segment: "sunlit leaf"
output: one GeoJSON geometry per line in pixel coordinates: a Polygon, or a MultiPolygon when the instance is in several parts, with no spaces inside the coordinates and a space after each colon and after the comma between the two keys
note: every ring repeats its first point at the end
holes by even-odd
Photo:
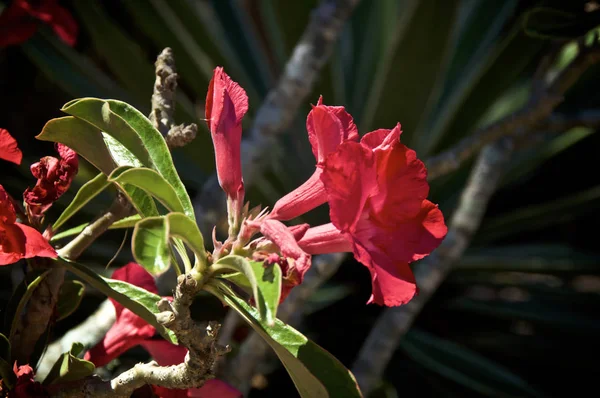
{"type": "Polygon", "coordinates": [[[56,307],[56,311],[58,315],[57,322],[67,317],[77,310],[83,298],[85,287],[80,281],[70,280],[66,280],[62,285],[60,289],[56,307]]]}
{"type": "Polygon", "coordinates": [[[72,201],[52,226],[52,230],[56,230],[90,201],[110,185],[105,174],[101,173],[94,178],[90,180],[81,187],[72,201]]]}
{"type": "Polygon", "coordinates": [[[95,367],[92,362],[78,358],[78,355],[82,353],[84,349],[83,343],[73,343],[72,348],[67,352],[60,356],[44,380],[43,384],[48,385],[58,383],[65,383],[79,380],[92,375],[94,373],[95,367]]]}

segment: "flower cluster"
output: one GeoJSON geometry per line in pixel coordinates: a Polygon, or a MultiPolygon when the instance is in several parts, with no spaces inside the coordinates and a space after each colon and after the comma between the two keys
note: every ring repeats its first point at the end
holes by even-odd
{"type": "Polygon", "coordinates": [[[248,99],[243,89],[220,68],[216,68],[210,86],[206,102],[206,116],[214,144],[219,182],[227,195],[230,226],[229,238],[223,243],[215,241],[215,257],[242,250],[268,262],[283,264],[284,280],[283,300],[292,287],[300,283],[311,264],[310,255],[334,252],[352,252],[355,258],[367,267],[371,273],[372,293],[369,303],[391,306],[405,304],[416,294],[417,288],[409,263],[425,257],[441,243],[447,232],[442,213],[436,205],[426,199],[429,191],[424,164],[417,158],[416,153],[400,142],[401,129],[399,124],[392,129],[380,129],[366,134],[361,138],[351,116],[343,107],[324,105],[321,97],[308,115],[306,125],[308,136],[316,162],[315,171],[306,182],[277,202],[270,213],[251,214],[242,206],[244,191],[240,160],[241,119],[248,109],[248,99]],[[325,203],[330,207],[330,223],[312,227],[308,225],[287,226],[281,222],[293,219],[325,203]],[[251,241],[252,236],[259,232],[264,236],[251,241]]]}
{"type": "MultiPolygon", "coordinates": [[[[52,247],[47,240],[35,227],[39,227],[45,211],[68,189],[78,170],[78,160],[77,155],[72,149],[58,143],[57,148],[60,155],[60,159],[48,156],[31,166],[32,174],[38,179],[35,186],[26,190],[24,194],[24,200],[27,213],[26,215],[21,212],[21,220],[17,223],[17,215],[18,205],[0,184],[0,265],[8,265],[25,258],[42,257],[57,257],[56,251],[52,247]]],[[[15,139],[4,129],[0,129],[0,158],[19,165],[22,159],[22,154],[18,147],[15,139]]]]}

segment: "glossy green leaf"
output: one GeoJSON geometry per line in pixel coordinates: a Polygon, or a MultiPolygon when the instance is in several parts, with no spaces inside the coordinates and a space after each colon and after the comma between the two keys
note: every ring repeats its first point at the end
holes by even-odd
{"type": "MultiPolygon", "coordinates": [[[[133,228],[138,221],[141,220],[141,216],[138,214],[131,216],[127,217],[112,224],[109,229],[133,228]]],[[[76,235],[82,232],[89,223],[85,223],[78,226],[69,229],[55,235],[50,239],[50,242],[58,241],[59,240],[76,235]]]]}
{"type": "Polygon", "coordinates": [[[73,343],[72,348],[67,352],[61,355],[57,360],[44,380],[43,384],[48,385],[58,383],[66,383],[76,381],[90,376],[94,373],[95,367],[92,362],[78,358],[78,356],[83,352],[84,348],[83,344],[79,343],[73,343]]]}
{"type": "Polygon", "coordinates": [[[150,194],[158,200],[169,210],[175,212],[184,212],[183,206],[172,186],[157,172],[151,169],[145,168],[134,168],[125,171],[119,175],[114,177],[111,174],[110,182],[115,182],[119,184],[129,184],[138,188],[142,189],[150,194]]]}
{"type": "Polygon", "coordinates": [[[168,270],[171,261],[169,246],[169,230],[167,220],[163,217],[149,217],[137,223],[132,236],[132,253],[137,263],[138,263],[153,275],[158,275],[168,270]]]}
{"type": "Polygon", "coordinates": [[[154,128],[149,120],[136,109],[125,103],[113,100],[103,100],[91,98],[72,101],[66,104],[62,110],[67,113],[85,120],[115,138],[135,156],[144,166],[157,170],[173,188],[176,192],[188,216],[194,218],[193,205],[175,169],[170,152],[162,135],[154,128]]]}
{"type": "Polygon", "coordinates": [[[265,266],[263,262],[259,262],[251,261],[241,256],[235,255],[229,255],[219,259],[211,268],[219,273],[228,270],[237,271],[245,277],[246,281],[236,276],[225,278],[235,283],[241,283],[240,287],[245,288],[249,287],[252,291],[252,295],[260,314],[260,319],[265,321],[267,325],[271,326],[275,323],[277,309],[281,294],[281,283],[282,273],[280,267],[276,264],[265,266]]]}
{"type": "Polygon", "coordinates": [[[42,131],[36,138],[43,141],[59,142],[71,148],[91,163],[101,171],[108,175],[116,167],[105,144],[100,130],[84,121],[71,116],[67,116],[50,120],[43,128],[42,131]]]}
{"type": "Polygon", "coordinates": [[[427,368],[443,376],[479,393],[489,396],[540,396],[542,395],[532,388],[529,384],[506,368],[466,348],[436,337],[427,333],[412,329],[401,342],[401,347],[411,358],[427,368]]]}
{"type": "Polygon", "coordinates": [[[203,237],[195,221],[194,221],[182,213],[170,213],[165,217],[169,228],[169,236],[181,239],[190,247],[195,254],[197,258],[202,264],[206,264],[206,251],[203,237]]]}
{"type": "Polygon", "coordinates": [[[58,316],[57,321],[59,321],[71,315],[79,306],[82,300],[85,290],[84,284],[79,281],[73,280],[67,280],[62,285],[59,292],[59,296],[57,302],[56,311],[58,316]]]}
{"type": "MultiPolygon", "coordinates": [[[[203,238],[195,222],[182,213],[171,213],[165,216],[148,218],[137,223],[132,238],[132,251],[137,262],[141,265],[149,272],[155,275],[159,274],[167,270],[170,264],[170,255],[169,244],[171,238],[181,239],[193,250],[197,258],[202,264],[206,264],[206,250],[204,246],[203,238]]],[[[180,255],[186,255],[181,250],[180,255]]]]}
{"type": "Polygon", "coordinates": [[[11,355],[11,347],[10,343],[8,339],[5,335],[0,333],[0,377],[3,383],[9,388],[11,388],[16,380],[16,376],[13,370],[11,355]]]}
{"type": "Polygon", "coordinates": [[[218,297],[233,309],[269,344],[286,368],[301,396],[313,398],[322,397],[337,398],[363,397],[352,373],[341,364],[335,357],[291,327],[278,320],[271,326],[261,320],[259,312],[237,296],[227,287],[220,284],[220,288],[207,284],[206,289],[218,297]]]}
{"type": "Polygon", "coordinates": [[[74,198],[52,226],[52,230],[56,231],[58,229],[70,218],[91,200],[110,185],[105,174],[101,173],[83,185],[78,191],[74,198]]]}
{"type": "Polygon", "coordinates": [[[9,340],[14,342],[14,335],[16,331],[20,318],[20,316],[25,308],[26,305],[29,300],[37,287],[40,284],[50,271],[49,269],[48,269],[35,278],[32,282],[27,284],[27,287],[20,299],[16,308],[14,312],[10,329],[10,333],[9,340]]]}
{"type": "Polygon", "coordinates": [[[130,310],[154,327],[161,336],[175,344],[177,340],[173,332],[166,328],[161,324],[157,322],[155,314],[160,312],[156,306],[161,297],[142,288],[126,282],[102,277],[83,265],[60,258],[57,261],[69,271],[85,282],[130,310]]]}

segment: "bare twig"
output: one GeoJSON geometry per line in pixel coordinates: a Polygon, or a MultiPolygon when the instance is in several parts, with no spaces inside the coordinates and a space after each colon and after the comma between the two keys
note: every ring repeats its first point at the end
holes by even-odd
{"type": "Polygon", "coordinates": [[[207,327],[192,320],[189,308],[201,287],[201,282],[197,281],[189,274],[179,276],[177,285],[172,303],[167,298],[159,300],[158,307],[161,312],[157,316],[157,320],[174,332],[180,344],[189,350],[183,363],[177,365],[161,367],[153,361],[145,364],[139,364],[110,381],[101,381],[96,376],[65,385],[50,386],[52,396],[61,397],[129,397],[135,389],[147,384],[176,389],[199,388],[208,380],[214,378],[213,371],[213,366],[218,357],[228,352],[228,347],[223,347],[216,343],[217,336],[220,325],[215,322],[209,322],[207,327]]]}
{"type": "MultiPolygon", "coordinates": [[[[303,315],[302,309],[311,295],[336,272],[346,256],[346,253],[334,253],[317,256],[313,260],[312,265],[305,275],[302,283],[294,288],[284,302],[280,305],[277,316],[281,320],[294,326],[299,324],[303,315]]],[[[240,348],[238,355],[232,359],[219,376],[246,395],[250,391],[252,377],[258,366],[270,352],[270,348],[258,334],[252,333],[244,342],[240,348]]]]}
{"type": "MultiPolygon", "coordinates": [[[[537,77],[532,94],[532,98],[523,108],[493,124],[482,128],[462,140],[455,147],[425,160],[428,170],[428,176],[431,180],[455,170],[465,161],[469,159],[487,144],[495,141],[504,136],[514,136],[538,129],[538,125],[544,122],[552,113],[556,106],[563,101],[563,96],[566,92],[590,66],[600,61],[600,47],[597,43],[587,48],[582,41],[579,46],[579,53],[576,57],[554,80],[549,87],[545,87],[542,94],[540,87],[543,73],[536,73],[537,77]]],[[[548,67],[550,62],[545,57],[537,71],[542,71],[548,67]]]]}
{"type": "Polygon", "coordinates": [[[150,119],[153,124],[161,133],[165,138],[170,149],[184,146],[191,142],[196,137],[197,131],[197,124],[183,125],[175,125],[174,119],[175,99],[178,75],[176,74],[175,62],[172,50],[167,46],[159,55],[155,64],[155,72],[156,76],[151,104],[152,110],[150,115],[150,119]]]}
{"type": "Polygon", "coordinates": [[[480,224],[490,198],[497,187],[500,178],[507,165],[512,149],[512,143],[508,138],[488,147],[482,151],[473,170],[469,181],[462,195],[459,205],[452,218],[448,235],[437,250],[428,257],[415,265],[414,272],[419,288],[419,295],[406,305],[386,309],[377,321],[360,351],[353,368],[353,372],[365,396],[375,388],[383,372],[395,350],[401,338],[409,329],[417,315],[444,279],[453,263],[460,258],[480,224]]]}
{"type": "MultiPolygon", "coordinates": [[[[359,0],[322,0],[319,6],[312,13],[310,22],[296,46],[276,87],[272,89],[258,111],[248,139],[242,142],[242,161],[245,183],[248,187],[253,184],[254,179],[261,175],[269,157],[267,155],[277,135],[282,134],[291,124],[299,108],[305,101],[326,62],[327,62],[345,22],[349,17],[359,0]]],[[[226,202],[219,187],[217,176],[213,175],[203,186],[201,193],[195,204],[197,214],[203,230],[210,231],[211,226],[219,224],[219,218],[224,215],[226,202]]]]}

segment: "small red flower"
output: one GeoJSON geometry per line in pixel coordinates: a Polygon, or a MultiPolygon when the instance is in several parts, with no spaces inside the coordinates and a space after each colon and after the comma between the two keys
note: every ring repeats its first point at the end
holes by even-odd
{"type": "Polygon", "coordinates": [[[20,165],[22,158],[22,153],[18,146],[16,141],[10,134],[7,130],[0,128],[0,159],[1,159],[20,165]]]}
{"type": "Polygon", "coordinates": [[[416,153],[400,143],[401,126],[397,125],[393,130],[377,130],[365,135],[360,143],[346,142],[326,159],[321,178],[326,189],[330,208],[331,224],[309,229],[299,243],[304,250],[312,254],[351,249],[356,259],[368,267],[372,277],[373,293],[369,301],[382,305],[393,306],[404,304],[411,300],[417,290],[414,278],[409,263],[425,257],[441,243],[447,232],[442,213],[435,205],[426,199],[429,189],[426,179],[426,169],[422,162],[416,158],[416,153]]]}
{"type": "Polygon", "coordinates": [[[210,82],[206,100],[205,114],[214,145],[218,180],[220,185],[227,195],[230,213],[230,217],[239,215],[245,194],[241,167],[241,147],[242,127],[241,122],[248,109],[248,98],[245,91],[224,72],[222,67],[217,67],[210,82]]]}
{"type": "MultiPolygon", "coordinates": [[[[139,345],[145,348],[159,365],[164,366],[176,365],[183,362],[188,350],[184,347],[175,345],[160,338],[155,338],[155,328],[134,313],[117,302],[111,299],[116,311],[116,321],[107,333],[103,340],[85,354],[84,359],[91,361],[98,367],[103,366],[132,348],[139,345]]],[[[200,388],[183,389],[179,390],[153,386],[154,392],[161,398],[206,397],[214,397],[237,398],[242,395],[236,390],[220,380],[209,380],[200,388]]],[[[132,262],[120,268],[113,273],[112,278],[130,283],[156,294],[158,290],[153,277],[139,265],[132,262]]]]}
{"type": "Polygon", "coordinates": [[[347,141],[358,141],[359,136],[357,128],[353,121],[352,116],[345,111],[344,107],[338,106],[327,106],[322,104],[322,97],[320,97],[317,104],[308,115],[306,123],[308,135],[317,164],[316,170],[306,182],[296,189],[278,200],[268,218],[283,220],[289,220],[299,216],[319,206],[327,201],[327,196],[320,177],[322,172],[322,168],[328,155],[336,151],[340,144],[347,141]]]}
{"type": "Polygon", "coordinates": [[[34,381],[34,371],[28,364],[17,367],[17,363],[15,362],[13,370],[17,378],[14,388],[9,392],[8,397],[15,398],[44,397],[48,397],[50,396],[42,384],[34,381]]]}
{"type": "Polygon", "coordinates": [[[38,162],[31,165],[30,169],[34,177],[38,179],[34,188],[28,188],[24,193],[24,200],[27,205],[27,209],[30,215],[34,218],[39,218],[51,207],[53,203],[67,191],[71,183],[78,171],[78,160],[77,155],[73,150],[62,144],[57,144],[56,147],[61,159],[49,156],[44,157],[38,162]]]}
{"type": "Polygon", "coordinates": [[[17,45],[26,41],[37,31],[39,21],[48,24],[55,32],[63,42],[70,46],[75,44],[78,32],[78,25],[70,13],[67,9],[59,5],[57,0],[13,0],[11,4],[4,10],[0,16],[0,48],[12,45],[17,45]]]}
{"type": "Polygon", "coordinates": [[[6,265],[14,263],[24,258],[41,257],[47,257],[56,258],[57,254],[40,232],[29,226],[16,222],[16,214],[14,206],[10,198],[2,186],[0,184],[0,265],[6,265]]]}

